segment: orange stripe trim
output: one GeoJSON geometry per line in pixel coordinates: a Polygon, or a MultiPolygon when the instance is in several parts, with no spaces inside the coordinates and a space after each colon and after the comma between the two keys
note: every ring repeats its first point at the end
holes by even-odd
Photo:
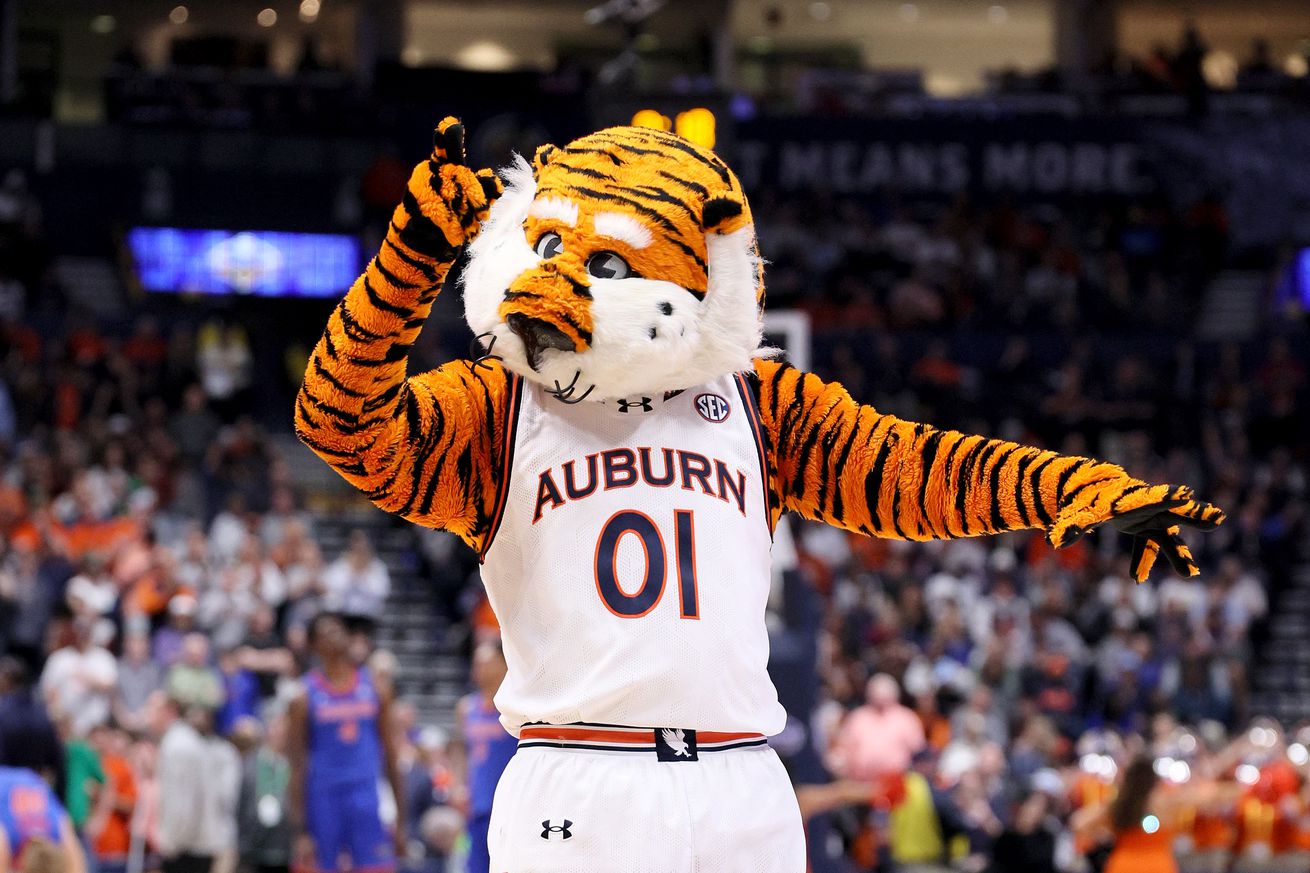
{"type": "Polygon", "coordinates": [[[698,745],[712,743],[724,742],[748,739],[763,739],[763,735],[758,733],[743,733],[721,732],[697,731],[696,738],[698,745]]]}
{"type": "Polygon", "coordinates": [[[584,728],[572,728],[560,726],[522,728],[519,739],[583,740],[630,744],[647,745],[654,743],[653,734],[648,732],[634,733],[619,731],[584,728]]]}

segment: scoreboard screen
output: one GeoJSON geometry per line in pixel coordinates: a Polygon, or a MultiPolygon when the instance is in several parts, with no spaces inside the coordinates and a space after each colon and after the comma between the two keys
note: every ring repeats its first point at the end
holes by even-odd
{"type": "Polygon", "coordinates": [[[341,295],[353,282],[362,268],[360,241],[352,235],[241,230],[190,229],[167,227],[135,227],[127,233],[127,244],[138,283],[146,292],[221,295],[231,294],[270,297],[333,297],[341,295]]]}

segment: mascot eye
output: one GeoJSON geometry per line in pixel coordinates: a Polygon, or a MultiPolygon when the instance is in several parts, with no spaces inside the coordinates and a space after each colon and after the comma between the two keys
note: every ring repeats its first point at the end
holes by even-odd
{"type": "Polygon", "coordinates": [[[609,279],[622,279],[630,277],[633,273],[629,265],[622,257],[615,253],[606,251],[594,254],[588,260],[586,266],[588,274],[596,278],[609,279]]]}
{"type": "Polygon", "coordinates": [[[562,240],[559,234],[552,232],[545,232],[538,240],[535,246],[535,251],[542,259],[550,259],[560,254],[563,250],[562,240]]]}

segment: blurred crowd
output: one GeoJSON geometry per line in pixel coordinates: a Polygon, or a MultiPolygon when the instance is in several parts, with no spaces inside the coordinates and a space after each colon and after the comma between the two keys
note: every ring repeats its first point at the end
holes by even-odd
{"type": "MultiPolygon", "coordinates": [[[[0,199],[0,285],[6,305],[0,316],[0,766],[28,767],[47,777],[62,799],[94,870],[150,869],[183,846],[204,848],[221,870],[286,870],[294,847],[284,805],[288,771],[287,707],[312,659],[306,625],[327,611],[346,618],[356,659],[369,664],[377,682],[390,681],[397,659],[372,641],[392,584],[389,570],[366,532],[307,511],[286,463],[249,412],[248,393],[256,376],[246,331],[229,319],[163,324],[142,305],[120,330],[74,309],[52,320],[56,278],[42,252],[39,205],[16,183],[0,199]],[[196,737],[210,791],[196,808],[166,802],[176,792],[178,736],[196,737]],[[322,528],[337,526],[340,551],[324,555],[322,528]]],[[[462,856],[468,799],[458,737],[419,721],[413,704],[400,699],[389,716],[407,795],[407,869],[443,871],[462,856]]]]}
{"type": "MultiPolygon", "coordinates": [[[[756,199],[771,306],[806,309],[814,320],[814,367],[864,400],[903,417],[1115,460],[1145,480],[1185,482],[1229,512],[1228,524],[1192,544],[1205,576],[1182,581],[1161,567],[1147,586],[1128,579],[1126,542],[1106,532],[1055,554],[1034,534],[918,545],[856,538],[826,527],[796,526],[797,566],[821,615],[815,631],[820,692],[813,712],[795,714],[823,766],[796,779],[812,837],[841,869],[1083,870],[1105,838],[1078,816],[1107,802],[1134,756],[1153,755],[1164,787],[1194,798],[1157,823],[1201,862],[1304,863],[1310,847],[1310,738],[1300,726],[1269,723],[1251,705],[1254,640],[1305,553],[1309,436],[1305,324],[1268,320],[1253,343],[1211,344],[1192,337],[1204,289],[1225,262],[1229,220],[1212,197],[1180,210],[1154,199],[1059,209],[1009,204],[867,202],[761,194],[756,199]]],[[[227,319],[164,323],[143,305],[121,333],[85,316],[69,315],[51,328],[25,317],[49,292],[49,263],[40,259],[39,205],[13,188],[0,207],[0,656],[0,764],[22,758],[58,783],[76,826],[105,870],[169,848],[160,820],[159,743],[180,722],[198,731],[212,750],[214,772],[231,774],[204,836],[229,863],[262,870],[290,863],[285,821],[260,814],[260,797],[286,783],[285,707],[309,661],[305,626],[323,608],[351,616],[359,657],[389,668],[369,642],[391,583],[366,534],[349,535],[340,554],[323,555],[321,530],[330,520],[306,510],[297,484],[263,432],[288,421],[256,422],[248,413],[256,359],[242,324],[227,319]],[[6,729],[46,723],[46,742],[6,742],[6,729]]],[[[417,800],[409,803],[410,864],[436,872],[458,856],[466,793],[457,745],[401,700],[397,742],[417,800]]],[[[470,622],[494,629],[484,604],[472,604],[470,622]]]]}
{"type": "Polygon", "coordinates": [[[1083,211],[956,203],[949,207],[860,202],[816,196],[757,201],[771,305],[806,309],[814,317],[816,366],[861,399],[906,418],[1114,460],[1145,480],[1187,482],[1230,512],[1226,526],[1191,540],[1204,574],[1183,580],[1161,566],[1145,586],[1127,576],[1128,539],[1109,531],[1057,553],[1035,532],[923,545],[866,539],[817,525],[797,525],[798,566],[823,600],[817,635],[822,693],[805,726],[837,788],[821,806],[846,798],[827,825],[841,841],[839,869],[1086,870],[1109,837],[1090,824],[1135,756],[1154,756],[1163,788],[1183,799],[1153,823],[1172,832],[1189,869],[1302,869],[1310,860],[1310,728],[1298,724],[1290,737],[1252,706],[1253,668],[1270,610],[1298,567],[1307,566],[1307,464],[1310,460],[1305,324],[1261,312],[1257,343],[1199,342],[1193,333],[1206,287],[1226,261],[1227,217],[1210,197],[1181,210],[1147,201],[1083,211]]]}
{"type": "MultiPolygon", "coordinates": [[[[1214,53],[1203,33],[1194,25],[1186,25],[1174,44],[1158,40],[1143,56],[1128,56],[1113,47],[1089,69],[1091,86],[1102,97],[1130,95],[1180,95],[1189,99],[1194,109],[1204,109],[1206,93],[1218,90],[1233,90],[1244,94],[1278,95],[1303,101],[1307,98],[1306,80],[1307,56],[1300,50],[1286,57],[1276,57],[1266,36],[1252,38],[1248,49],[1240,59],[1227,52],[1214,53]]],[[[994,83],[999,91],[1062,91],[1068,87],[1056,70],[1030,76],[1011,71],[997,76],[994,83]]]]}

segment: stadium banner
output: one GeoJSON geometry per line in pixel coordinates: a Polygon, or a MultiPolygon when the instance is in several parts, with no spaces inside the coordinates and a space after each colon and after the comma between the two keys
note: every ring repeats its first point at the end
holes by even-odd
{"type": "Polygon", "coordinates": [[[785,191],[824,190],[851,195],[897,192],[921,195],[950,195],[963,192],[1030,196],[1137,196],[1155,189],[1155,175],[1149,146],[1138,129],[1128,123],[1102,119],[1024,118],[1004,120],[798,119],[760,119],[737,124],[734,163],[747,189],[763,184],[785,191]]]}

